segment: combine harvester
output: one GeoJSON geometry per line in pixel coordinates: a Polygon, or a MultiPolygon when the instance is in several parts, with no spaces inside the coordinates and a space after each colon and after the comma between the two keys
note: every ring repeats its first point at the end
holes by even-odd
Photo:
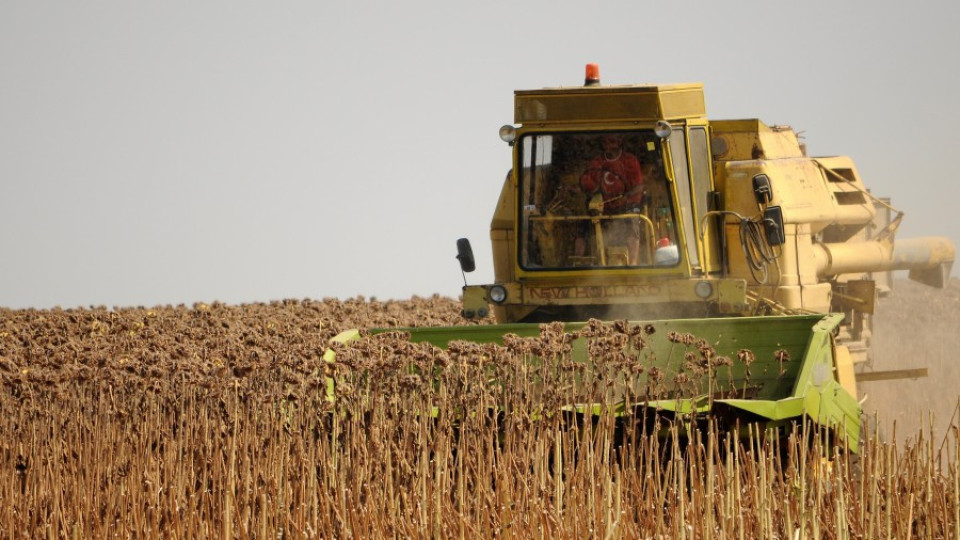
{"type": "MultiPolygon", "coordinates": [[[[708,121],[702,84],[601,86],[596,65],[590,64],[584,86],[515,91],[515,124],[502,127],[499,135],[512,149],[513,166],[505,181],[490,225],[496,283],[463,287],[463,316],[469,320],[485,319],[492,313],[498,324],[406,329],[412,342],[426,341],[445,348],[450,341],[501,342],[504,335],[540,336],[542,322],[562,321],[566,332],[576,333],[591,319],[626,322],[642,330],[648,368],[635,376],[643,382],[657,372],[667,390],[660,398],[633,405],[672,419],[694,419],[707,416],[766,429],[784,428],[804,419],[833,430],[839,441],[856,451],[862,423],[857,381],[925,376],[925,368],[880,372],[868,370],[872,314],[878,297],[889,291],[891,270],[909,270],[909,278],[942,289],[949,277],[956,249],[947,238],[894,239],[904,214],[868,191],[849,157],[809,157],[790,126],[768,126],[756,119],[708,121]],[[713,364],[709,389],[688,395],[678,381],[692,360],[713,364]],[[699,360],[684,352],[699,346],[699,360]]],[[[475,270],[470,241],[458,240],[458,258],[464,273],[475,270]]],[[[590,367],[587,337],[573,342],[572,357],[590,367]]],[[[598,404],[572,403],[567,407],[588,415],[598,404]]],[[[334,339],[342,344],[359,338],[359,332],[347,331],[334,339]]],[[[632,340],[624,346],[628,353],[638,355],[632,340]]]]}

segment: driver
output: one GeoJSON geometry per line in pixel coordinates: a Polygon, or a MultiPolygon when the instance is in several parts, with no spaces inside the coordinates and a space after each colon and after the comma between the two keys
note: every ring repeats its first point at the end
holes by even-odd
{"type": "MultiPolygon", "coordinates": [[[[628,213],[639,213],[643,197],[643,177],[639,161],[636,156],[622,149],[622,136],[615,134],[606,134],[601,137],[602,152],[588,162],[586,172],[580,177],[580,187],[589,197],[598,193],[602,194],[604,216],[628,213]]],[[[626,245],[630,265],[636,264],[640,246],[640,237],[639,222],[634,219],[613,219],[604,221],[602,227],[606,245],[626,245]]],[[[575,249],[576,255],[583,255],[586,250],[586,230],[576,240],[575,249]]]]}
{"type": "Polygon", "coordinates": [[[603,197],[605,214],[616,214],[629,212],[640,207],[643,194],[642,189],[643,179],[640,164],[636,156],[623,150],[621,136],[614,134],[606,134],[601,137],[602,153],[591,159],[584,174],[580,177],[580,186],[590,196],[600,191],[603,197]]]}

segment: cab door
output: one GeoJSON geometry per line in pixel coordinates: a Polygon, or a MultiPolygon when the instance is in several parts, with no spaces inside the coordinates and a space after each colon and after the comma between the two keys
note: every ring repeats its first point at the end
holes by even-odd
{"type": "Polygon", "coordinates": [[[694,274],[717,271],[720,267],[718,244],[718,233],[712,221],[703,219],[707,212],[714,209],[712,200],[714,192],[708,134],[706,125],[686,125],[674,127],[668,141],[673,177],[683,232],[683,238],[690,267],[694,274]],[[701,231],[705,235],[701,238],[701,231]]]}

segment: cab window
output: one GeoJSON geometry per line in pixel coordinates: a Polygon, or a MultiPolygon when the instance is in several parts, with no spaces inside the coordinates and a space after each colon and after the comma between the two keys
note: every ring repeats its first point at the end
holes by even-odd
{"type": "Polygon", "coordinates": [[[518,141],[520,186],[519,259],[521,267],[528,270],[552,270],[588,267],[638,267],[671,266],[678,264],[676,228],[668,185],[664,173],[660,139],[651,130],[607,132],[527,134],[518,141]]]}

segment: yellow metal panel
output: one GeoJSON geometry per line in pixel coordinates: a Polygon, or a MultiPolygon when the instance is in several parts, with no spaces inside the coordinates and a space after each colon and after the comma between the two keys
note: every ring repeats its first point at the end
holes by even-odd
{"type": "Polygon", "coordinates": [[[761,159],[776,159],[802,157],[804,154],[794,131],[790,128],[783,126],[770,127],[757,119],[743,119],[739,120],[720,120],[710,121],[716,149],[715,155],[719,160],[734,161],[761,159]]]}
{"type": "Polygon", "coordinates": [[[663,92],[661,95],[661,103],[663,118],[668,120],[672,119],[702,117],[706,115],[704,97],[702,89],[684,89],[682,90],[663,92]]]}
{"type": "Polygon", "coordinates": [[[481,317],[485,316],[488,310],[488,300],[486,296],[486,289],[481,286],[469,286],[463,288],[462,302],[464,317],[470,319],[478,316],[481,317]]]}
{"type": "MultiPolygon", "coordinates": [[[[862,184],[830,181],[815,160],[804,158],[792,158],[775,160],[732,162],[723,163],[719,172],[723,179],[723,188],[728,209],[752,215],[757,212],[752,187],[752,176],[761,173],[767,174],[771,181],[774,196],[771,204],[781,206],[785,223],[809,223],[812,235],[831,225],[866,226],[872,222],[875,212],[872,203],[866,199],[863,204],[850,204],[841,197],[837,197],[834,193],[856,191],[862,184]]],[[[839,166],[842,162],[853,168],[852,162],[837,159],[833,162],[839,166]]]]}
{"type": "Polygon", "coordinates": [[[813,239],[810,226],[806,224],[796,224],[797,236],[796,240],[797,258],[797,272],[800,283],[805,285],[818,283],[820,281],[818,276],[813,239]]]}
{"type": "Polygon", "coordinates": [[[810,285],[804,285],[801,287],[802,295],[802,309],[809,312],[822,313],[829,313],[831,304],[832,294],[831,284],[827,282],[810,285]]]}
{"type": "Polygon", "coordinates": [[[705,116],[705,104],[702,83],[648,86],[596,87],[580,87],[517,91],[515,95],[515,122],[519,124],[586,123],[621,121],[653,121],[663,119],[679,119],[705,116]]]}
{"type": "Polygon", "coordinates": [[[514,243],[513,239],[515,223],[514,212],[516,203],[515,188],[515,179],[511,169],[504,181],[491,224],[490,236],[492,245],[495,280],[500,283],[514,281],[516,277],[514,271],[513,257],[514,243]]]}
{"type": "Polygon", "coordinates": [[[725,314],[742,313],[746,312],[748,308],[746,300],[746,284],[744,280],[727,279],[719,281],[717,291],[720,312],[725,314]]]}
{"type": "MultiPolygon", "coordinates": [[[[797,310],[801,309],[803,305],[802,296],[802,289],[798,286],[780,286],[776,291],[775,300],[784,307],[791,310],[797,310]]],[[[761,292],[765,292],[763,288],[760,288],[761,292]]]]}
{"type": "Polygon", "coordinates": [[[496,283],[505,283],[515,281],[515,244],[513,230],[493,230],[491,233],[491,239],[493,254],[493,260],[495,279],[496,283]]]}
{"type": "Polygon", "coordinates": [[[857,381],[851,356],[846,346],[835,346],[834,355],[836,366],[837,379],[843,389],[847,391],[852,396],[857,396],[857,381]]]}
{"type": "Polygon", "coordinates": [[[618,280],[608,275],[606,279],[587,282],[558,282],[550,280],[523,284],[520,302],[531,305],[590,305],[600,303],[613,305],[618,304],[640,304],[682,302],[710,303],[719,302],[727,304],[730,309],[738,308],[745,304],[745,284],[743,280],[703,279],[693,280],[685,278],[650,281],[641,281],[625,279],[618,280]],[[709,294],[705,298],[697,293],[697,286],[700,282],[709,285],[709,294]]]}
{"type": "Polygon", "coordinates": [[[514,225],[514,216],[516,196],[515,197],[516,184],[512,170],[507,176],[502,186],[500,195],[494,213],[491,223],[491,229],[513,229],[514,225]]]}

